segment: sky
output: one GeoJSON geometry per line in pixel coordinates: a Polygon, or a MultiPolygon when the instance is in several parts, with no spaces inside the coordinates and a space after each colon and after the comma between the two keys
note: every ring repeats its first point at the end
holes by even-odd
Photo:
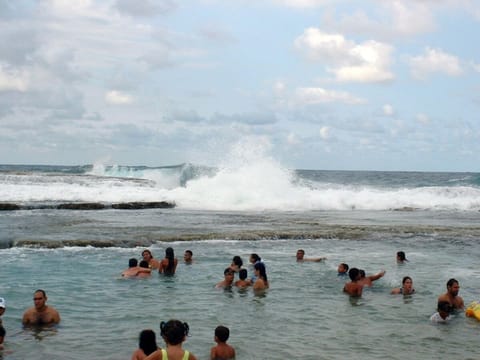
{"type": "Polygon", "coordinates": [[[480,171],[480,46],[480,2],[472,0],[56,0],[0,0],[0,164],[37,164],[80,165],[93,163],[158,166],[186,163],[214,166],[223,161],[234,151],[258,152],[258,156],[269,156],[288,168],[342,170],[443,171],[480,171]]]}

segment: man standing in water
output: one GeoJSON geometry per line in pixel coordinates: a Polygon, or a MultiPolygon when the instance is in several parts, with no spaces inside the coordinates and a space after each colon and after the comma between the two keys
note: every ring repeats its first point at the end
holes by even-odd
{"type": "Polygon", "coordinates": [[[456,279],[452,278],[450,279],[449,279],[446,285],[447,289],[446,293],[439,296],[438,301],[438,302],[442,301],[446,301],[451,305],[452,309],[457,309],[462,310],[464,307],[464,302],[462,298],[463,297],[458,296],[458,293],[460,288],[459,283],[456,279]]]}
{"type": "Polygon", "coordinates": [[[302,249],[298,249],[296,253],[296,258],[297,262],[319,262],[327,259],[325,258],[327,257],[306,258],[304,257],[305,255],[305,251],[302,249]]]}
{"type": "Polygon", "coordinates": [[[351,268],[348,273],[351,280],[351,281],[345,284],[343,290],[346,293],[351,296],[355,297],[359,297],[362,295],[363,289],[363,285],[359,282],[360,278],[360,273],[359,269],[355,268],[351,268]]]}
{"type": "Polygon", "coordinates": [[[34,307],[27,309],[24,314],[22,321],[23,325],[38,325],[36,326],[58,324],[60,321],[60,316],[58,312],[55,308],[46,305],[47,298],[46,294],[44,290],[39,289],[35,291],[33,299],[34,303],[34,307]]]}

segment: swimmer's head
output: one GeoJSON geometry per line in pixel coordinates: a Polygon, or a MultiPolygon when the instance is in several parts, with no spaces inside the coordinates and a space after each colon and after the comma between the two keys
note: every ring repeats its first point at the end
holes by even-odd
{"type": "Polygon", "coordinates": [[[188,335],[189,331],[189,327],[187,323],[178,320],[172,319],[168,321],[160,323],[161,336],[162,336],[167,344],[173,345],[177,345],[183,342],[188,335]]]}

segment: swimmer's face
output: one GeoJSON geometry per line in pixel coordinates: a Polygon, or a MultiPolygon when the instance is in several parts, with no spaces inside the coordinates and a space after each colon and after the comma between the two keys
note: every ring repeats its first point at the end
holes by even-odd
{"type": "Polygon", "coordinates": [[[186,252],[184,254],[184,261],[188,262],[192,260],[192,255],[190,253],[186,252]]]}
{"type": "Polygon", "coordinates": [[[5,308],[1,308],[0,306],[0,316],[2,316],[4,314],[5,310],[5,308]]]}
{"type": "Polygon", "coordinates": [[[456,296],[457,296],[459,291],[460,287],[458,283],[454,283],[453,285],[448,288],[448,291],[451,295],[456,296]]]}
{"type": "Polygon", "coordinates": [[[346,271],[343,265],[341,264],[340,264],[337,269],[337,270],[339,273],[343,273],[346,272],[346,271]]]}
{"type": "Polygon", "coordinates": [[[38,309],[42,309],[45,305],[46,301],[46,297],[44,297],[42,292],[36,292],[34,295],[33,299],[35,308],[38,309]]]}
{"type": "Polygon", "coordinates": [[[148,251],[144,251],[142,254],[143,259],[148,262],[152,259],[152,257],[150,253],[148,251]]]}
{"type": "Polygon", "coordinates": [[[303,260],[304,256],[304,252],[300,250],[298,251],[297,251],[296,255],[296,259],[299,260],[303,260]]]}
{"type": "Polygon", "coordinates": [[[413,285],[413,281],[410,279],[406,279],[404,283],[403,284],[403,288],[408,292],[412,290],[413,285]]]}

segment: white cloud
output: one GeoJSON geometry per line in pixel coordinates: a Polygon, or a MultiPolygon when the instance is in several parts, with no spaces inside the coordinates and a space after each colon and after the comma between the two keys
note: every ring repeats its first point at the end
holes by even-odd
{"type": "Polygon", "coordinates": [[[133,103],[133,97],[130,95],[126,93],[115,90],[111,90],[105,94],[105,101],[110,104],[121,105],[127,105],[133,103]]]}
{"type": "Polygon", "coordinates": [[[457,76],[463,74],[459,58],[453,55],[447,53],[440,49],[434,49],[427,47],[423,53],[425,54],[414,57],[410,57],[408,61],[409,63],[411,72],[414,77],[418,79],[424,79],[433,73],[443,73],[450,76],[457,76]]]}
{"type": "Polygon", "coordinates": [[[326,33],[316,28],[307,28],[304,33],[295,40],[295,47],[306,54],[307,58],[313,61],[320,62],[324,62],[331,65],[327,70],[335,75],[336,80],[343,82],[360,82],[364,83],[373,82],[383,82],[392,80],[394,77],[393,73],[389,70],[393,49],[390,45],[371,40],[358,44],[350,40],[345,39],[344,35],[326,33]]]}
{"type": "Polygon", "coordinates": [[[300,142],[296,134],[292,132],[288,134],[287,139],[287,143],[290,145],[296,145],[300,143],[300,142]]]}
{"type": "Polygon", "coordinates": [[[416,121],[424,125],[428,125],[430,122],[430,118],[426,115],[422,113],[420,113],[416,115],[416,121]]]}
{"type": "Polygon", "coordinates": [[[394,110],[393,106],[389,104],[386,104],[382,106],[383,114],[387,116],[391,116],[394,115],[394,110]]]}
{"type": "Polygon", "coordinates": [[[330,138],[330,134],[331,128],[328,126],[323,126],[322,128],[321,126],[319,133],[320,133],[320,137],[324,140],[326,140],[330,138]]]}
{"type": "Polygon", "coordinates": [[[296,91],[295,98],[297,103],[303,105],[307,105],[325,103],[340,102],[350,104],[361,104],[366,102],[364,99],[356,97],[347,92],[341,91],[336,91],[328,90],[321,88],[306,87],[304,88],[297,88],[296,91]]]}
{"type": "Polygon", "coordinates": [[[12,69],[8,69],[0,64],[0,91],[18,91],[23,92],[27,91],[29,83],[27,74],[23,71],[12,69]]]}
{"type": "Polygon", "coordinates": [[[290,7],[297,8],[312,8],[322,6],[327,4],[331,2],[331,0],[273,0],[274,3],[276,3],[290,7]]]}

